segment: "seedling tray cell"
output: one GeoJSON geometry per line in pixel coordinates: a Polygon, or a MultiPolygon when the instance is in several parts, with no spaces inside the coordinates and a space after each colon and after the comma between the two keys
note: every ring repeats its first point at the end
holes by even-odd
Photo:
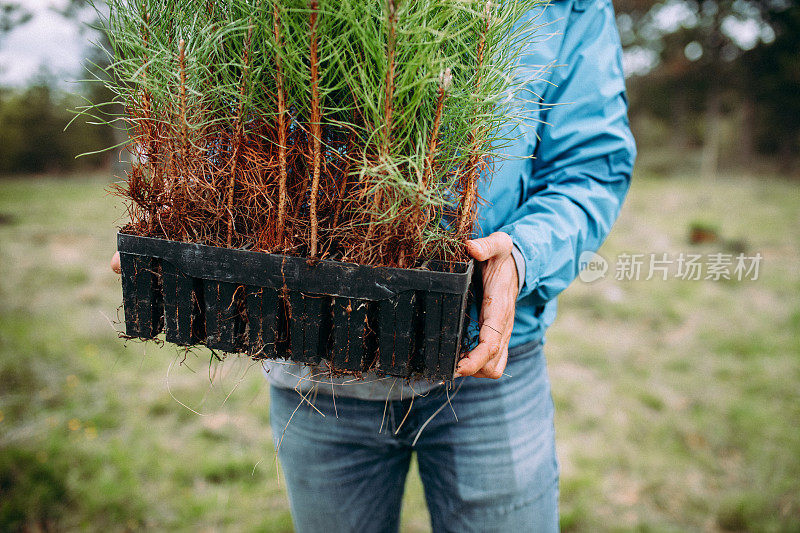
{"type": "Polygon", "coordinates": [[[326,260],[312,263],[303,258],[193,244],[119,233],[118,242],[121,264],[126,333],[129,337],[153,338],[164,330],[166,341],[185,346],[204,344],[209,348],[230,353],[245,353],[255,358],[284,359],[306,364],[326,364],[335,373],[358,374],[367,370],[398,377],[422,376],[432,380],[451,380],[462,348],[473,262],[456,264],[452,272],[363,266],[326,260]]]}

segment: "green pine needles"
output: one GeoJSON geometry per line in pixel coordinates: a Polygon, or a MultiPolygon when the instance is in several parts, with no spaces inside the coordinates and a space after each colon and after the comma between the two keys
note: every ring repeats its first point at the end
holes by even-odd
{"type": "MultiPolygon", "coordinates": [[[[421,267],[431,260],[448,263],[465,260],[463,243],[472,233],[478,201],[478,185],[504,143],[503,134],[521,111],[510,103],[523,85],[514,74],[518,50],[534,31],[528,13],[540,0],[281,0],[110,0],[106,28],[114,53],[106,82],[125,109],[124,116],[103,119],[122,122],[127,130],[134,167],[117,191],[128,200],[131,221],[124,231],[176,240],[386,266],[421,267]]],[[[114,107],[102,103],[81,111],[92,115],[114,107]]]]}

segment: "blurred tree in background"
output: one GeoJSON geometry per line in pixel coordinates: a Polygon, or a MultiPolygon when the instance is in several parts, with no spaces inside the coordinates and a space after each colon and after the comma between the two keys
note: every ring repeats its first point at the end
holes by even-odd
{"type": "Polygon", "coordinates": [[[63,172],[84,168],[107,166],[111,153],[96,154],[76,159],[77,155],[108,147],[111,139],[107,128],[89,124],[84,120],[76,119],[65,133],[64,129],[74,115],[69,111],[84,103],[79,96],[67,93],[55,87],[54,81],[45,74],[40,76],[25,89],[5,89],[0,92],[0,174],[63,172]]]}
{"type": "Polygon", "coordinates": [[[765,8],[762,15],[775,31],[775,40],[768,44],[763,44],[744,54],[741,61],[743,77],[751,91],[749,95],[759,111],[753,126],[758,133],[756,146],[762,153],[777,155],[784,171],[788,171],[792,162],[798,158],[798,140],[800,129],[800,4],[794,3],[786,9],[765,8]]]}
{"type": "Polygon", "coordinates": [[[629,79],[632,117],[643,149],[666,145],[677,151],[702,147],[701,174],[713,175],[720,166],[750,165],[758,156],[773,156],[785,172],[796,164],[800,135],[800,6],[791,0],[669,0],[657,3],[640,0],[615,0],[621,37],[629,58],[644,58],[643,64],[629,79]]]}
{"type": "MultiPolygon", "coordinates": [[[[77,94],[70,93],[59,86],[55,77],[44,68],[22,88],[0,87],[0,174],[40,173],[45,172],[66,172],[82,169],[108,167],[111,161],[118,159],[118,150],[92,154],[77,158],[77,156],[104,149],[117,144],[114,130],[110,127],[89,124],[86,118],[78,117],[65,129],[74,116],[73,110],[86,103],[86,99],[94,101],[106,101],[111,99],[102,83],[81,82],[77,94]]],[[[4,35],[29,21],[32,15],[20,2],[0,2],[0,47],[4,35]]],[[[71,1],[61,13],[67,23],[85,26],[80,21],[80,10],[86,8],[86,1],[71,1]]],[[[87,76],[90,80],[98,73],[106,57],[102,49],[96,48],[87,57],[87,76]]]]}
{"type": "MultiPolygon", "coordinates": [[[[632,122],[643,159],[661,159],[664,173],[684,170],[712,176],[719,168],[760,168],[764,163],[787,174],[800,168],[800,3],[795,0],[614,0],[620,32],[626,56],[632,122]],[[688,157],[674,158],[676,151],[688,157]]],[[[89,167],[116,165],[127,155],[117,150],[74,160],[78,154],[117,145],[124,140],[124,131],[106,126],[88,126],[85,119],[79,119],[65,132],[61,131],[72,116],[65,110],[82,104],[78,96],[68,94],[48,76],[36,76],[25,89],[0,88],[0,170],[1,174],[50,171],[64,172],[89,167]]],[[[23,1],[0,1],[0,47],[5,34],[32,18],[23,1]]],[[[91,32],[84,21],[92,19],[92,8],[88,0],[69,0],[59,12],[67,23],[91,32]]],[[[94,102],[110,100],[102,83],[81,83],[79,94],[94,102]]],[[[87,57],[88,72],[75,76],[92,78],[108,60],[101,48],[95,48],[87,57]]],[[[123,174],[118,166],[112,173],[123,174]]]]}
{"type": "Polygon", "coordinates": [[[31,16],[30,12],[23,8],[19,2],[10,2],[0,1],[0,38],[6,33],[17,26],[30,20],[31,16]]]}

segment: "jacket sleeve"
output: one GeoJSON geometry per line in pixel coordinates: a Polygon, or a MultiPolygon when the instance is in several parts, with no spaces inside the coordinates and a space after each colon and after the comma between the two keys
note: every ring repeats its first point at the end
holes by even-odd
{"type": "Polygon", "coordinates": [[[579,273],[578,258],[583,251],[599,249],[618,215],[629,186],[636,152],[628,121],[620,41],[610,0],[577,1],[566,24],[558,61],[561,66],[555,68],[541,100],[547,109],[543,110],[537,128],[538,141],[523,201],[500,230],[510,235],[524,262],[524,277],[519,298],[531,297],[537,306],[555,298],[579,273]]]}

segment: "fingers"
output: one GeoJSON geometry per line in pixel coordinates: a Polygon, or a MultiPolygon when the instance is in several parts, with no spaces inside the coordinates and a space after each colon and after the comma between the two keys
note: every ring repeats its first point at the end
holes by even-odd
{"type": "Polygon", "coordinates": [[[486,365],[473,375],[475,377],[479,377],[491,379],[499,379],[504,375],[504,371],[506,367],[508,355],[508,345],[506,344],[495,358],[489,361],[486,365]]]}
{"type": "Polygon", "coordinates": [[[118,274],[122,273],[121,272],[120,257],[119,252],[115,252],[111,259],[110,266],[113,271],[118,274]]]}
{"type": "Polygon", "coordinates": [[[498,379],[502,376],[507,362],[508,348],[514,321],[513,307],[501,310],[491,305],[492,301],[484,301],[483,313],[478,345],[459,362],[456,370],[455,377],[471,376],[498,379]],[[498,324],[497,328],[490,324],[498,324]]]}
{"type": "Polygon", "coordinates": [[[457,367],[455,377],[469,376],[474,375],[486,366],[488,362],[497,356],[501,348],[499,335],[495,335],[491,340],[481,335],[478,345],[461,360],[457,367]]]}
{"type": "Polygon", "coordinates": [[[516,275],[516,268],[510,258],[513,245],[510,235],[502,232],[496,232],[486,237],[466,242],[468,252],[476,261],[485,262],[482,266],[484,286],[484,296],[481,308],[481,326],[478,345],[458,363],[455,377],[470,376],[498,379],[503,375],[508,355],[508,345],[513,327],[515,299],[518,280],[511,279],[516,275]],[[508,288],[513,286],[514,291],[508,288]]]}
{"type": "Polygon", "coordinates": [[[489,258],[510,254],[512,249],[513,244],[510,236],[503,232],[495,232],[486,237],[467,241],[466,245],[468,254],[478,261],[487,261],[489,258]]]}

